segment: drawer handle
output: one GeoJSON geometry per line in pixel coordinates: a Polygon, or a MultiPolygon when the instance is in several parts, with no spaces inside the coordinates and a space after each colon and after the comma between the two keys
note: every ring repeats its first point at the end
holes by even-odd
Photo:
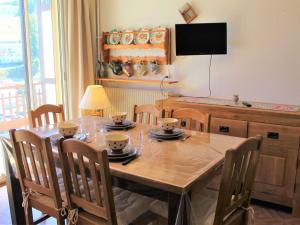
{"type": "Polygon", "coordinates": [[[279,133],[277,132],[267,132],[267,137],[270,139],[277,139],[275,140],[279,139],[279,133]]]}
{"type": "Polygon", "coordinates": [[[219,131],[223,133],[229,133],[230,128],[227,126],[219,126],[219,131]]]}

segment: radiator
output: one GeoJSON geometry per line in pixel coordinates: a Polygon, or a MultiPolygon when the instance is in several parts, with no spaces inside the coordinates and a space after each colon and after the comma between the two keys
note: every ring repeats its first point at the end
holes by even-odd
{"type": "Polygon", "coordinates": [[[164,99],[166,94],[163,95],[159,90],[145,90],[137,89],[123,88],[109,87],[105,87],[106,92],[110,101],[112,105],[109,109],[105,109],[104,112],[104,116],[108,116],[110,114],[108,113],[119,112],[127,112],[128,114],[127,119],[132,119],[133,117],[133,111],[134,105],[149,104],[155,104],[155,101],[160,99],[164,99]]]}

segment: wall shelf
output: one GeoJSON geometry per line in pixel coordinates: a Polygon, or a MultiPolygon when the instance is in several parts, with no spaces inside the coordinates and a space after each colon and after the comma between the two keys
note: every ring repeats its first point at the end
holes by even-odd
{"type": "MultiPolygon", "coordinates": [[[[96,78],[97,81],[112,82],[118,82],[122,83],[120,82],[127,83],[142,83],[157,84],[161,83],[161,80],[151,80],[135,79],[125,79],[119,78],[121,79],[113,78],[96,78]]],[[[178,83],[178,81],[172,80],[164,80],[164,83],[169,84],[174,84],[178,83]]]]}
{"type": "Polygon", "coordinates": [[[104,50],[115,49],[156,49],[161,49],[165,50],[165,43],[161,43],[163,44],[139,44],[123,45],[122,44],[114,45],[104,44],[104,50]]]}
{"type": "MultiPolygon", "coordinates": [[[[129,61],[129,60],[136,64],[142,61],[147,63],[151,61],[156,61],[160,65],[164,65],[171,64],[170,36],[171,34],[170,30],[167,28],[160,32],[165,32],[163,43],[151,44],[150,41],[146,44],[134,44],[124,45],[119,43],[117,44],[108,44],[107,40],[110,34],[109,32],[103,32],[101,43],[101,57],[104,62],[110,62],[115,60],[119,60],[123,62],[129,61]],[[133,49],[142,52],[142,50],[160,50],[160,52],[150,51],[142,54],[138,54],[135,56],[131,56],[127,50],[131,50],[133,49]],[[111,54],[111,51],[120,49],[125,51],[120,55],[115,55],[111,54]],[[160,53],[163,51],[163,54],[160,53]]],[[[121,36],[129,32],[118,32],[121,36]]],[[[138,35],[138,31],[134,31],[134,35],[138,35]]],[[[151,33],[157,31],[148,31],[151,33]]]]}

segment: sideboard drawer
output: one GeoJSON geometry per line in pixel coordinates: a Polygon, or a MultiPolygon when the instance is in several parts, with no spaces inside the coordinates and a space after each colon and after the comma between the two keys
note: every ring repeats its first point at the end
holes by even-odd
{"type": "Polygon", "coordinates": [[[248,122],[246,121],[235,120],[229,119],[217,118],[213,117],[211,120],[211,127],[210,131],[213,133],[227,135],[239,137],[247,137],[247,126],[248,122]]]}
{"type": "Polygon", "coordinates": [[[295,127],[291,127],[279,125],[267,124],[262,123],[250,122],[249,125],[249,137],[255,136],[258,135],[262,135],[263,137],[263,144],[280,146],[284,146],[294,148],[298,148],[299,146],[300,133],[300,129],[295,127]]]}

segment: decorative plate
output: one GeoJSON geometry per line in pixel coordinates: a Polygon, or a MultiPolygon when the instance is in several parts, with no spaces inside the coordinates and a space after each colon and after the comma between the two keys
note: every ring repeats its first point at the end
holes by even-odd
{"type": "Polygon", "coordinates": [[[116,30],[114,30],[110,33],[109,38],[109,44],[115,45],[119,44],[121,39],[121,34],[116,30]]]}
{"type": "Polygon", "coordinates": [[[134,35],[133,31],[128,30],[123,33],[122,32],[121,42],[119,42],[123,45],[128,45],[132,44],[134,39],[134,35]]]}
{"type": "Polygon", "coordinates": [[[147,44],[149,41],[150,37],[150,33],[148,29],[141,29],[143,30],[139,31],[135,37],[135,44],[147,44]]]}
{"type": "Polygon", "coordinates": [[[166,33],[164,30],[155,30],[157,31],[152,31],[150,35],[150,43],[153,44],[159,44],[164,42],[165,41],[165,37],[166,33]]]}

